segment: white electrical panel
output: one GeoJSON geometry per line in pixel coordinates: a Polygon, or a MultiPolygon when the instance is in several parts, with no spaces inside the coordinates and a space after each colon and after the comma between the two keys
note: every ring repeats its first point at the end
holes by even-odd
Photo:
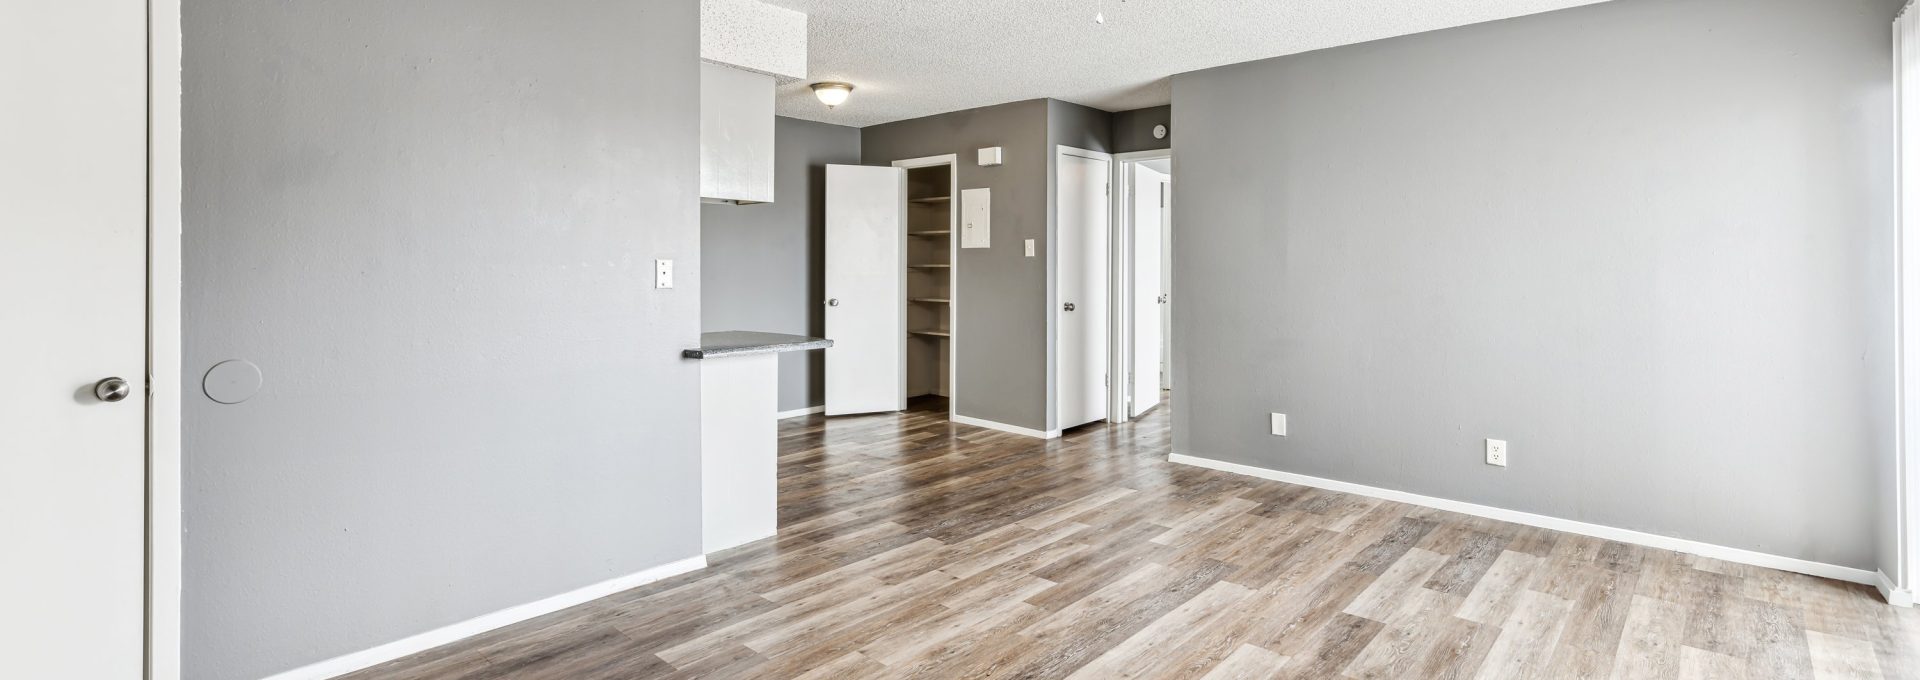
{"type": "Polygon", "coordinates": [[[990,248],[991,193],[989,188],[963,189],[960,225],[961,233],[960,248],[990,248]]]}

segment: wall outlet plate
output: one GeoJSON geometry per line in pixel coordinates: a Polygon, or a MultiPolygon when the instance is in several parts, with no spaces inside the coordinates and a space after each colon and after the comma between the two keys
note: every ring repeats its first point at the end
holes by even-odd
{"type": "Polygon", "coordinates": [[[1272,413],[1270,422],[1271,428],[1271,433],[1276,436],[1287,436],[1287,415],[1280,413],[1272,413]]]}
{"type": "Polygon", "coordinates": [[[1485,442],[1485,462],[1490,465],[1506,467],[1508,460],[1508,442],[1504,440],[1488,439],[1485,442]]]}
{"type": "Polygon", "coordinates": [[[1026,239],[1024,242],[1024,252],[1026,257],[1034,257],[1036,252],[1036,244],[1034,239],[1026,239]]]}
{"type": "Polygon", "coordinates": [[[668,259],[657,259],[655,262],[656,276],[656,289],[669,289],[673,287],[673,261],[668,259]]]}

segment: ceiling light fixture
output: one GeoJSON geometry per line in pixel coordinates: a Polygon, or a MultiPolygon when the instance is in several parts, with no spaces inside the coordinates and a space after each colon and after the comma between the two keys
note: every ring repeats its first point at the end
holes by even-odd
{"type": "Polygon", "coordinates": [[[831,109],[845,102],[853,89],[853,85],[842,82],[820,82],[811,85],[813,92],[821,102],[831,109]]]}

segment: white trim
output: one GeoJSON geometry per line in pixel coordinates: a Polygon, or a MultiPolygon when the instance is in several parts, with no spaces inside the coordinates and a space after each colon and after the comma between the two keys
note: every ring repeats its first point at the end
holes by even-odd
{"type": "Polygon", "coordinates": [[[1882,519],[1893,535],[1893,565],[1881,564],[1883,570],[1891,568],[1889,593],[1907,593],[1909,601],[1920,580],[1920,444],[1920,362],[1920,299],[1920,217],[1914,217],[1913,207],[1920,203],[1920,171],[1908,166],[1920,161],[1920,97],[1910,85],[1920,81],[1920,25],[1904,10],[1892,26],[1896,151],[1894,316],[1894,427],[1892,497],[1894,517],[1882,519]]]}
{"type": "Polygon", "coordinates": [[[1912,607],[1915,603],[1914,593],[1910,590],[1897,587],[1892,578],[1883,571],[1875,572],[1876,582],[1873,584],[1887,602],[1891,605],[1899,607],[1912,607]]]}
{"type": "Polygon", "coordinates": [[[181,677],[182,546],[181,359],[181,247],[182,165],[180,0],[148,0],[148,69],[147,114],[148,123],[147,344],[147,541],[145,675],[150,680],[176,680],[181,677]]]}
{"type": "Polygon", "coordinates": [[[1124,423],[1133,419],[1127,400],[1132,396],[1133,346],[1133,254],[1135,250],[1133,222],[1133,172],[1139,162],[1172,158],[1172,149],[1158,149],[1113,154],[1109,181],[1112,187],[1110,213],[1110,239],[1112,258],[1110,265],[1109,300],[1114,312],[1109,329],[1110,375],[1121,377],[1109,381],[1109,423],[1124,423]]]}
{"type": "Polygon", "coordinates": [[[269,676],[264,680],[316,680],[335,677],[454,642],[472,636],[684,573],[704,568],[707,564],[706,555],[699,555],[591,585],[532,602],[511,607],[367,649],[326,660],[269,676]]]}
{"type": "Polygon", "coordinates": [[[1113,422],[1113,387],[1115,383],[1114,352],[1111,343],[1115,329],[1117,309],[1112,289],[1114,260],[1117,247],[1113,238],[1116,221],[1112,205],[1118,192],[1114,184],[1115,161],[1113,154],[1056,143],[1054,153],[1049,160],[1048,198],[1049,204],[1048,237],[1053,243],[1047,248],[1048,308],[1047,322],[1049,343],[1047,361],[1049,425],[1057,424],[1059,419],[1058,403],[1060,398],[1058,322],[1062,303],[1058,300],[1060,203],[1058,195],[1062,165],[1059,159],[1070,156],[1107,163],[1108,167],[1106,195],[1108,202],[1109,296],[1107,301],[1109,322],[1107,332],[1108,341],[1107,396],[1109,415],[1103,421],[1113,422]]]}
{"type": "Polygon", "coordinates": [[[779,412],[775,415],[777,420],[782,420],[816,414],[824,413],[825,406],[821,405],[779,412]]]}
{"type": "MultiPolygon", "coordinates": [[[[946,398],[948,402],[950,419],[955,416],[958,402],[957,395],[960,333],[959,329],[960,289],[958,277],[960,266],[959,230],[960,192],[958,154],[944,154],[896,161],[891,165],[905,169],[914,169],[948,165],[950,182],[948,211],[949,215],[949,259],[947,296],[948,334],[944,341],[947,350],[948,376],[946,398]]],[[[903,300],[903,305],[912,304],[903,300]]]]}
{"type": "Polygon", "coordinates": [[[1869,585],[1877,583],[1877,575],[1870,571],[1666,536],[1487,506],[1340,481],[1174,453],[1169,455],[1169,462],[1240,474],[1265,479],[1354,494],[1537,527],[1703,556],[1726,561],[1869,585]]]}
{"type": "Polygon", "coordinates": [[[1061,437],[1061,430],[1053,430],[1045,431],[1030,429],[987,420],[955,414],[951,418],[952,422],[978,427],[1043,439],[1054,439],[1061,437]]]}
{"type": "Polygon", "coordinates": [[[1061,154],[1074,155],[1086,159],[1107,162],[1112,162],[1113,156],[1109,153],[1065,145],[1056,145],[1056,154],[1061,154]]]}

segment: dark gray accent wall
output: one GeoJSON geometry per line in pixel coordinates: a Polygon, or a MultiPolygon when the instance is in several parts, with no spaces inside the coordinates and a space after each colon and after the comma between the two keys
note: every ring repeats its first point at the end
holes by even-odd
{"type": "Polygon", "coordinates": [[[1174,76],[1174,97],[1181,121],[1175,208],[1176,452],[1858,568],[1873,568],[1877,460],[1891,452],[1893,132],[1889,25],[1898,0],[1616,0],[1608,3],[1174,76]],[[1511,440],[1510,468],[1483,465],[1483,438],[1511,440]],[[1268,412],[1290,413],[1291,437],[1267,434],[1268,412]]]}
{"type": "Polygon", "coordinates": [[[699,368],[678,354],[699,341],[697,4],[584,0],[559,4],[488,0],[274,2],[191,0],[184,5],[184,218],[185,676],[199,680],[258,678],[699,554],[699,368]],[[199,393],[197,375],[225,359],[250,359],[265,372],[262,392],[240,405],[218,405],[199,393]],[[653,289],[654,258],[678,262],[677,288],[653,289]]]}
{"type": "Polygon", "coordinates": [[[1172,122],[1172,105],[1153,107],[1112,113],[1113,152],[1118,153],[1167,149],[1171,149],[1174,136],[1172,122]],[[1152,130],[1157,125],[1166,125],[1168,132],[1164,139],[1153,138],[1152,130]]]}
{"type": "Polygon", "coordinates": [[[1037,430],[1047,427],[1048,323],[1047,231],[1050,154],[1047,100],[1029,100],[861,128],[861,155],[866,165],[888,165],[899,160],[956,153],[960,188],[992,188],[992,247],[960,250],[957,265],[960,289],[954,306],[959,369],[954,388],[957,414],[1037,430]],[[1003,166],[979,167],[975,150],[995,146],[1004,148],[1003,166]],[[1024,257],[1023,240],[1036,239],[1036,257],[1024,257]]]}
{"type": "Polygon", "coordinates": [[[1095,151],[1107,152],[1112,150],[1113,126],[1113,113],[1063,101],[1048,99],[1048,125],[1051,143],[1056,146],[1066,146],[1095,151]]]}
{"type": "MultiPolygon", "coordinates": [[[[824,336],[824,177],[827,164],[861,164],[861,133],[859,129],[778,116],[775,129],[775,183],[779,199],[771,203],[748,205],[708,204],[701,206],[702,329],[708,331],[745,330],[824,336]]],[[[783,412],[824,405],[824,352],[786,352],[780,356],[779,407],[783,412]]]]}

